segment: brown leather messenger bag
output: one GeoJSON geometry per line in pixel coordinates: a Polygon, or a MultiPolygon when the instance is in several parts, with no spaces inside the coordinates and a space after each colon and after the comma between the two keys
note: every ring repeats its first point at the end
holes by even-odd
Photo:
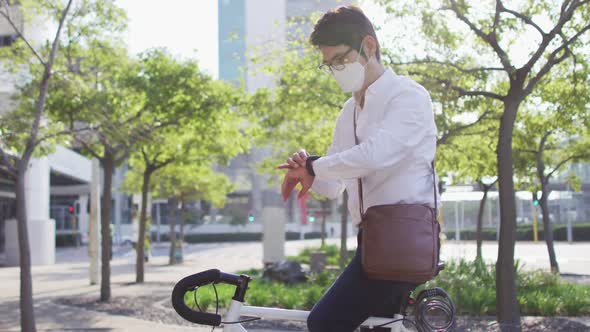
{"type": "MultiPolygon", "coordinates": [[[[359,204],[361,219],[359,226],[361,230],[361,259],[363,271],[369,279],[412,282],[418,284],[423,283],[435,277],[438,271],[440,244],[439,236],[440,228],[437,218],[438,211],[437,207],[434,160],[432,164],[434,195],[434,209],[427,205],[417,204],[388,204],[369,207],[364,213],[362,181],[358,179],[359,204]]],[[[359,144],[356,129],[356,106],[354,112],[354,126],[355,144],[359,144]]]]}

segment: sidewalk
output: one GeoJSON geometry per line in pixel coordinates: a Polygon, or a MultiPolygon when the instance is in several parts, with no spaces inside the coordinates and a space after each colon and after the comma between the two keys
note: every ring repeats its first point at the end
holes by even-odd
{"type": "MultiPolygon", "coordinates": [[[[35,305],[37,331],[111,331],[115,332],[133,331],[156,332],[168,331],[187,332],[191,331],[196,332],[210,332],[212,328],[200,327],[186,327],[160,324],[135,318],[118,315],[111,315],[99,312],[76,308],[71,306],[58,305],[45,300],[35,305]]],[[[20,331],[19,315],[18,308],[18,302],[0,303],[0,312],[2,312],[2,318],[0,318],[0,331],[13,332],[20,331]]]]}
{"type": "MultiPolygon", "coordinates": [[[[80,259],[80,253],[68,248],[58,254],[58,263],[52,266],[33,266],[33,282],[37,331],[182,331],[210,332],[212,327],[198,325],[184,326],[154,322],[139,316],[132,317],[85,309],[69,305],[56,304],[56,300],[77,297],[99,299],[100,285],[89,285],[88,272],[88,263],[80,259]]],[[[133,298],[150,295],[163,299],[169,298],[175,282],[188,275],[212,268],[216,268],[228,272],[262,267],[262,243],[242,243],[195,244],[190,247],[182,265],[169,266],[167,255],[154,256],[146,266],[145,275],[146,283],[140,285],[132,283],[135,279],[135,254],[125,254],[111,260],[111,287],[112,299],[119,297],[133,298]]],[[[19,294],[19,267],[0,267],[0,331],[20,331],[19,294]]],[[[287,242],[286,255],[295,254],[305,246],[318,245],[317,240],[287,242]]],[[[168,308],[171,316],[177,316],[172,308],[168,308]]],[[[248,332],[266,332],[263,330],[249,329],[248,332]]]]}
{"type": "MultiPolygon", "coordinates": [[[[38,331],[193,331],[201,332],[211,331],[211,327],[195,325],[187,326],[161,321],[148,320],[140,314],[130,314],[126,316],[82,308],[71,305],[57,304],[57,300],[72,298],[87,298],[94,301],[99,299],[99,285],[89,285],[88,276],[88,263],[83,258],[84,247],[77,250],[72,249],[60,250],[57,264],[49,266],[33,266],[33,280],[36,320],[38,331]]],[[[262,268],[262,245],[258,242],[244,242],[189,245],[183,265],[167,266],[166,245],[154,245],[162,252],[156,254],[146,266],[145,284],[140,285],[134,284],[135,276],[135,257],[133,252],[123,253],[111,261],[111,283],[112,299],[121,298],[132,299],[150,295],[162,302],[161,306],[166,307],[170,304],[163,301],[169,297],[174,283],[185,276],[212,268],[217,268],[228,273],[251,268],[262,268]]],[[[20,331],[19,312],[19,269],[15,267],[0,267],[0,331],[20,331]]],[[[590,257],[578,254],[590,251],[590,243],[568,244],[561,243],[556,245],[562,271],[568,273],[590,275],[590,257]]],[[[547,266],[546,249],[542,244],[517,243],[516,256],[532,268],[547,266]]],[[[472,243],[456,243],[449,241],[444,244],[443,259],[458,258],[472,259],[476,246],[472,243]]],[[[319,246],[319,240],[287,241],[285,248],[286,255],[294,255],[306,246],[319,246]]],[[[484,259],[492,261],[497,251],[497,245],[490,243],[484,243],[484,259]]],[[[590,317],[577,317],[572,319],[590,326],[590,317]]],[[[347,244],[352,250],[356,245],[356,239],[352,236],[347,244]]],[[[170,307],[170,313],[164,313],[165,317],[177,316],[170,307]]],[[[327,243],[334,244],[339,243],[338,239],[329,239],[327,243]]],[[[250,329],[249,332],[264,332],[250,329]]]]}

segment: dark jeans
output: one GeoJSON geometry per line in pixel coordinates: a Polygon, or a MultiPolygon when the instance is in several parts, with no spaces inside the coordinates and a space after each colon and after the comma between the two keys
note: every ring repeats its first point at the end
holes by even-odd
{"type": "MultiPolygon", "coordinates": [[[[360,231],[357,235],[357,248],[356,253],[352,260],[330,288],[314,306],[308,316],[307,325],[310,332],[328,332],[332,331],[343,332],[351,332],[358,328],[361,323],[371,316],[375,316],[392,318],[394,314],[399,312],[400,304],[407,293],[418,285],[405,282],[397,282],[367,279],[362,270],[360,253],[361,235],[360,231]]],[[[361,331],[390,331],[390,328],[361,328],[361,331]]]]}

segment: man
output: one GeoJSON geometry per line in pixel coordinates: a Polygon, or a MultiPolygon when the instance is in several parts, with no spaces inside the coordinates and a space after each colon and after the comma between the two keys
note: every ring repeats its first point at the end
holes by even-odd
{"type": "MultiPolygon", "coordinates": [[[[436,191],[433,184],[431,163],[435,156],[437,130],[435,125],[430,96],[424,88],[409,78],[396,74],[381,63],[378,40],[371,22],[358,7],[346,6],[327,12],[316,24],[310,38],[311,43],[319,49],[324,60],[319,68],[333,76],[344,91],[353,93],[352,98],[345,102],[336,124],[332,142],[325,157],[310,156],[303,148],[278,167],[288,169],[282,185],[282,195],[285,200],[297,184],[301,182],[300,198],[310,189],[330,198],[336,198],[345,188],[349,194],[348,204],[353,223],[357,227],[361,220],[359,206],[357,178],[362,178],[364,211],[371,206],[385,204],[408,203],[426,204],[434,207],[436,191]],[[355,123],[359,144],[355,144],[355,123]]],[[[307,321],[309,331],[353,331],[370,316],[393,317],[408,291],[414,288],[416,284],[369,279],[363,274],[358,245],[356,255],[336,281],[312,310],[307,321]]],[[[383,328],[377,328],[372,331],[390,331],[383,328]]],[[[405,253],[391,253],[396,256],[405,253]]],[[[361,239],[359,231],[357,242],[361,239]]]]}

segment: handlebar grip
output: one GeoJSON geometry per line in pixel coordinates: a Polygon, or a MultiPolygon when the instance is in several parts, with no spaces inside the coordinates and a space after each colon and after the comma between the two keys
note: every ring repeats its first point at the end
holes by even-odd
{"type": "Polygon", "coordinates": [[[212,269],[188,276],[180,280],[174,287],[171,298],[173,307],[178,314],[186,320],[194,323],[215,326],[219,326],[221,323],[221,316],[217,314],[198,312],[193,310],[187,306],[184,300],[184,296],[186,292],[195,288],[195,287],[205,285],[220,280],[222,273],[217,269],[212,269]]]}

